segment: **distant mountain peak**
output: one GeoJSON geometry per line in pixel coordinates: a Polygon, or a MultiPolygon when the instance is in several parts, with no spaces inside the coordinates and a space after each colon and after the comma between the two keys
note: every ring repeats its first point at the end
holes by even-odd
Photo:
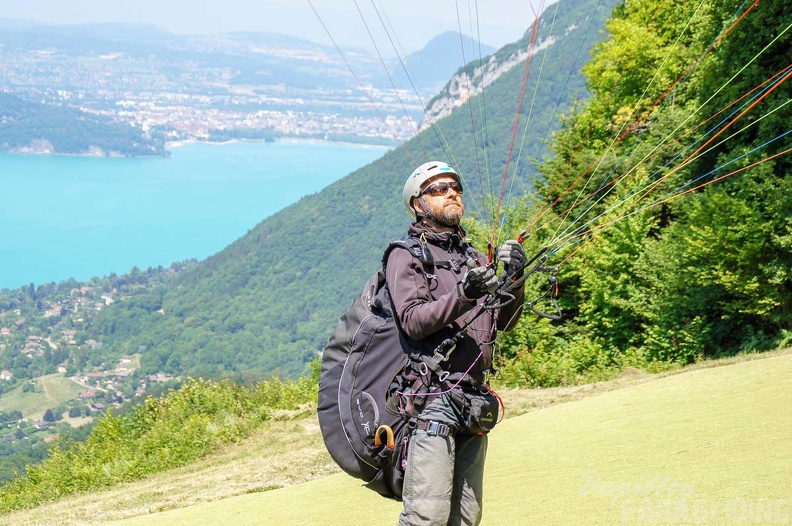
{"type": "MultiPolygon", "coordinates": [[[[448,80],[451,76],[468,62],[486,57],[497,50],[493,47],[483,44],[472,38],[454,31],[447,31],[436,36],[429,40],[423,48],[407,56],[405,62],[405,66],[410,72],[410,76],[415,84],[416,89],[420,88],[428,97],[434,95],[448,80]]],[[[411,89],[412,85],[407,78],[402,67],[394,68],[394,83],[399,87],[411,89]]]]}
{"type": "Polygon", "coordinates": [[[456,31],[450,30],[438,35],[430,39],[424,47],[415,54],[428,50],[447,48],[451,53],[455,53],[461,57],[461,45],[464,45],[464,51],[468,60],[473,58],[480,53],[482,57],[494,53],[497,49],[480,42],[474,38],[456,31]],[[481,45],[481,50],[478,49],[481,45]]]}

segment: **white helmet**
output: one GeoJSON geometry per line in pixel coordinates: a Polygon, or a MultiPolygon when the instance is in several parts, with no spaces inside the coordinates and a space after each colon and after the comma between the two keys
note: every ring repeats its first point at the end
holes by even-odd
{"type": "Polygon", "coordinates": [[[460,182],[459,174],[446,163],[439,161],[430,161],[422,164],[413,171],[405,183],[403,190],[403,197],[405,206],[409,214],[416,220],[416,214],[412,204],[413,199],[418,198],[421,194],[422,189],[428,181],[440,176],[449,176],[460,182]]]}

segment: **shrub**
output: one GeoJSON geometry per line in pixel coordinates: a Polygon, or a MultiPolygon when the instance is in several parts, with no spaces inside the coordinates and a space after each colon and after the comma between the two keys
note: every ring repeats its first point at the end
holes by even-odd
{"type": "Polygon", "coordinates": [[[0,512],[30,507],[66,496],[107,487],[120,482],[135,480],[150,474],[186,464],[214,451],[224,444],[241,440],[270,417],[272,410],[282,410],[278,418],[289,418],[288,411],[296,411],[316,400],[318,385],[311,377],[294,381],[269,380],[243,387],[230,381],[189,380],[178,390],[172,390],[160,398],[149,397],[126,415],[116,415],[111,409],[99,419],[85,442],[60,441],[51,449],[49,458],[40,464],[27,467],[26,475],[16,479],[0,488],[0,512]]]}

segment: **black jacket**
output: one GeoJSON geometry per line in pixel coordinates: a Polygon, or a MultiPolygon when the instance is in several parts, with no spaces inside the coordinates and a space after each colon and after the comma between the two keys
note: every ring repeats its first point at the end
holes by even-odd
{"type": "MultiPolygon", "coordinates": [[[[465,260],[472,257],[471,264],[486,265],[486,258],[464,240],[464,231],[460,228],[455,232],[437,231],[419,221],[410,226],[409,235],[424,241],[435,262],[433,266],[424,267],[423,263],[406,249],[394,249],[389,255],[386,266],[386,279],[399,324],[414,346],[422,352],[431,353],[443,341],[452,336],[479,312],[482,299],[471,303],[462,294],[460,285],[469,266],[464,265],[465,260]]],[[[501,310],[486,312],[477,318],[458,343],[449,360],[447,371],[478,373],[491,369],[492,364],[492,346],[497,330],[510,330],[518,321],[524,302],[524,292],[522,287],[514,292],[517,298],[501,310]]]]}

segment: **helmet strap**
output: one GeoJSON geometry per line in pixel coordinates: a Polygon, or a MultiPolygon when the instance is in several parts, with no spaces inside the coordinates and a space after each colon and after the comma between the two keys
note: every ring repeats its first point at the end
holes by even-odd
{"type": "Polygon", "coordinates": [[[428,207],[422,196],[420,196],[413,199],[412,204],[413,202],[412,208],[415,214],[418,221],[428,217],[431,218],[431,214],[427,213],[428,207]],[[415,201],[419,201],[421,205],[423,211],[419,211],[414,205],[415,201]]]}

